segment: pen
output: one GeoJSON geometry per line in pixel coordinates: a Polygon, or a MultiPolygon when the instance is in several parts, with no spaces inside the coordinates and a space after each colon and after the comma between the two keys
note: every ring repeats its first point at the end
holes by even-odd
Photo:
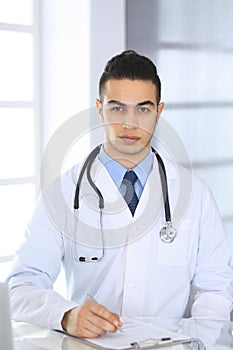
{"type": "MultiPolygon", "coordinates": [[[[86,295],[93,301],[97,303],[98,303],[96,299],[91,295],[87,292],[86,295]]],[[[123,330],[118,326],[116,326],[117,330],[120,330],[118,331],[123,332],[123,330]]]]}

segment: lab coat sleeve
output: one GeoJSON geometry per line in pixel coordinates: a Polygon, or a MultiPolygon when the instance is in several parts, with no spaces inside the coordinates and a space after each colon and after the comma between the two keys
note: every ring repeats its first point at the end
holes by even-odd
{"type": "Polygon", "coordinates": [[[197,261],[194,278],[193,277],[194,299],[191,312],[193,317],[198,317],[222,320],[229,320],[232,307],[232,301],[233,289],[232,285],[233,279],[233,273],[230,265],[231,259],[231,253],[230,248],[216,204],[208,188],[204,187],[202,192],[201,213],[202,211],[199,227],[200,232],[199,239],[199,248],[197,261]]]}
{"type": "Polygon", "coordinates": [[[46,210],[42,196],[36,206],[31,220],[26,231],[26,238],[16,253],[12,270],[8,279],[11,295],[11,304],[12,318],[19,321],[29,322],[39,326],[51,329],[62,329],[61,323],[64,313],[77,305],[71,301],[67,300],[53,290],[53,285],[59,273],[64,253],[63,237],[61,233],[49,216],[46,210]]]}

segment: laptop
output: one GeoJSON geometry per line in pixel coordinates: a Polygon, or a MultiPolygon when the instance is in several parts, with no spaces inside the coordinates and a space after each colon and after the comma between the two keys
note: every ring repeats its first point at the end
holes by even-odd
{"type": "Polygon", "coordinates": [[[9,292],[7,283],[1,283],[0,281],[0,349],[3,350],[40,350],[44,349],[36,345],[32,344],[28,341],[19,339],[15,340],[13,338],[13,331],[11,321],[10,307],[9,296],[9,292]]]}

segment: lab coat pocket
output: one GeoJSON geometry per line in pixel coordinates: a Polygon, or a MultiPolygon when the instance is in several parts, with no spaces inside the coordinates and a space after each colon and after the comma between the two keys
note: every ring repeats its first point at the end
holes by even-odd
{"type": "Polygon", "coordinates": [[[198,225],[197,221],[185,219],[182,222],[176,230],[177,234],[173,242],[169,243],[164,243],[159,237],[158,250],[158,263],[161,265],[189,265],[190,261],[193,251],[195,248],[195,238],[197,243],[198,241],[198,225]]]}

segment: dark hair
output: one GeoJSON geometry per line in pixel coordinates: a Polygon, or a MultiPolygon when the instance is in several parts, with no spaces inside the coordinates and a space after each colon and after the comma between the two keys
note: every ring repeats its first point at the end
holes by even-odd
{"type": "Polygon", "coordinates": [[[157,71],[156,67],[152,61],[146,57],[141,55],[136,52],[132,50],[127,50],[115,56],[108,61],[102,74],[99,81],[99,96],[101,101],[103,99],[104,91],[106,82],[111,79],[122,79],[137,80],[150,81],[156,86],[157,94],[157,103],[161,102],[160,101],[161,95],[161,84],[159,76],[157,75],[157,71]]]}

